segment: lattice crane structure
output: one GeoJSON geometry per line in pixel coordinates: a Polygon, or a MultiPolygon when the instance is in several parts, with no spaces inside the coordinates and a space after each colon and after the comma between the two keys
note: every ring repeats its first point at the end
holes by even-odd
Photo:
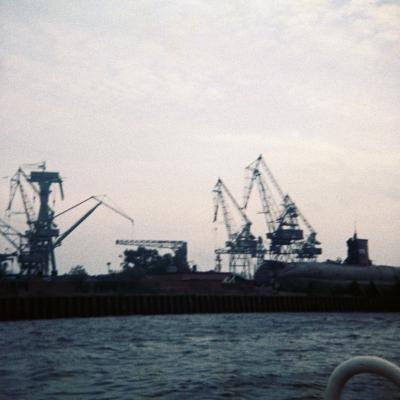
{"type": "Polygon", "coordinates": [[[266,251],[263,246],[261,238],[256,239],[250,230],[252,224],[247,217],[243,210],[236,201],[221,179],[218,180],[213,190],[214,196],[214,222],[216,222],[219,208],[221,208],[228,236],[228,240],[223,248],[215,249],[217,265],[217,270],[220,270],[221,254],[229,254],[229,271],[235,274],[237,273],[249,279],[253,273],[251,266],[252,264],[252,258],[257,258],[257,268],[264,257],[266,251]],[[241,218],[241,224],[238,229],[228,204],[228,199],[232,204],[241,218]]]}
{"type": "Polygon", "coordinates": [[[11,179],[10,192],[10,198],[7,210],[11,215],[16,192],[20,192],[28,229],[22,233],[0,218],[0,233],[12,246],[15,251],[0,255],[0,259],[6,259],[17,258],[21,274],[39,276],[57,275],[57,271],[54,250],[71,233],[91,214],[102,204],[129,219],[133,225],[133,220],[123,212],[105,203],[104,198],[100,199],[93,196],[57,215],[49,203],[51,188],[54,184],[59,184],[62,200],[64,197],[61,178],[58,172],[48,172],[44,162],[39,164],[29,164],[21,166],[11,179]],[[92,199],[97,203],[87,212],[80,219],[61,235],[54,221],[55,218],[80,205],[92,199]],[[38,196],[40,205],[35,207],[35,200],[38,196]],[[30,174],[25,171],[30,170],[30,174]]]}
{"type": "Polygon", "coordinates": [[[262,208],[268,231],[266,236],[270,243],[268,252],[270,259],[286,262],[293,261],[315,260],[318,255],[322,254],[321,248],[317,247],[320,243],[316,239],[316,233],[297,207],[288,194],[284,194],[261,155],[245,169],[247,174],[244,195],[244,202],[243,209],[246,209],[249,202],[251,192],[255,182],[257,182],[262,208]],[[304,230],[308,231],[304,238],[304,230]],[[279,198],[277,202],[275,198],[279,198]]]}

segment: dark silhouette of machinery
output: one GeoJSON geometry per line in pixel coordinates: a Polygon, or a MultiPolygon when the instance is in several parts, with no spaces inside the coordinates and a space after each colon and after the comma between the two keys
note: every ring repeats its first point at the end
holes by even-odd
{"type": "Polygon", "coordinates": [[[263,246],[261,238],[256,239],[250,231],[251,223],[242,209],[236,201],[221,179],[218,180],[213,190],[214,194],[214,222],[217,221],[218,212],[220,205],[222,210],[224,220],[229,240],[225,243],[225,248],[220,248],[215,250],[217,263],[216,270],[220,272],[221,266],[221,254],[229,254],[229,270],[233,273],[238,273],[247,278],[252,277],[251,264],[251,258],[257,258],[257,266],[260,264],[264,257],[266,251],[263,246]],[[238,229],[227,202],[226,195],[241,218],[241,225],[238,229]],[[241,271],[237,271],[240,267],[241,271]]]}
{"type": "Polygon", "coordinates": [[[131,246],[135,246],[147,248],[165,248],[173,250],[175,255],[175,259],[179,259],[180,265],[187,265],[187,242],[183,241],[154,240],[117,240],[116,243],[118,245],[131,246]]]}
{"type": "Polygon", "coordinates": [[[315,260],[318,255],[322,253],[321,248],[317,247],[320,243],[316,239],[316,233],[292,200],[289,195],[285,195],[271,173],[261,155],[253,163],[246,167],[247,177],[247,184],[245,185],[244,202],[243,209],[246,209],[248,204],[253,185],[255,181],[257,182],[262,206],[262,212],[264,215],[268,231],[266,235],[270,242],[268,253],[271,259],[287,262],[297,260],[315,260]],[[304,239],[304,230],[307,230],[307,234],[304,239]],[[278,201],[274,199],[278,197],[278,201]]]}
{"type": "Polygon", "coordinates": [[[64,197],[61,179],[58,172],[47,172],[44,162],[40,164],[22,165],[11,179],[10,198],[7,210],[10,214],[17,191],[20,191],[22,202],[29,229],[22,233],[0,218],[0,234],[7,239],[14,249],[11,253],[0,255],[4,258],[17,257],[21,274],[41,276],[57,275],[57,271],[54,250],[71,233],[91,214],[102,204],[127,218],[133,223],[133,220],[124,213],[105,203],[104,198],[100,199],[93,196],[57,215],[49,204],[51,188],[54,184],[59,184],[62,200],[64,197]],[[55,218],[80,205],[91,199],[96,200],[96,205],[93,207],[65,232],[61,235],[54,221],[55,218]],[[39,207],[34,206],[34,201],[39,197],[39,207]],[[32,169],[29,175],[24,170],[32,169]],[[28,191],[33,192],[33,197],[28,195],[28,191]],[[38,212],[34,209],[38,208],[38,212]]]}

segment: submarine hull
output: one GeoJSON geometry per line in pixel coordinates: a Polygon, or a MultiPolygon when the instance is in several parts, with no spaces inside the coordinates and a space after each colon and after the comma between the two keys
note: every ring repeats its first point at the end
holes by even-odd
{"type": "Polygon", "coordinates": [[[255,280],[258,285],[264,285],[279,290],[300,293],[332,295],[341,294],[364,295],[396,295],[400,290],[400,268],[389,266],[372,266],[339,264],[334,262],[312,262],[284,263],[276,261],[267,261],[255,272],[255,280]]]}

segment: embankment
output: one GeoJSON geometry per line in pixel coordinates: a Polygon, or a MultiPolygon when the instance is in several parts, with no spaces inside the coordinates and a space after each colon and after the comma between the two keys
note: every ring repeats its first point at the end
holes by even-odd
{"type": "Polygon", "coordinates": [[[400,297],[323,297],[301,296],[271,296],[250,294],[248,295],[116,295],[21,297],[0,298],[0,321],[66,318],[80,318],[114,316],[141,315],[186,314],[207,313],[296,312],[400,312],[400,297]]]}

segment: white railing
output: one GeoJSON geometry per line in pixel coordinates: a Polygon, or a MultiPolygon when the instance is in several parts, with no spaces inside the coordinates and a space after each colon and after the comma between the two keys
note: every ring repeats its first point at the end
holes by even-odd
{"type": "Polygon", "coordinates": [[[355,357],[342,363],[334,369],[330,377],[326,390],[324,400],[340,400],[341,398],[344,387],[348,380],[355,375],[365,373],[372,373],[380,375],[391,381],[395,384],[400,387],[400,368],[396,365],[384,359],[373,356],[362,356],[358,357],[355,357]]]}

